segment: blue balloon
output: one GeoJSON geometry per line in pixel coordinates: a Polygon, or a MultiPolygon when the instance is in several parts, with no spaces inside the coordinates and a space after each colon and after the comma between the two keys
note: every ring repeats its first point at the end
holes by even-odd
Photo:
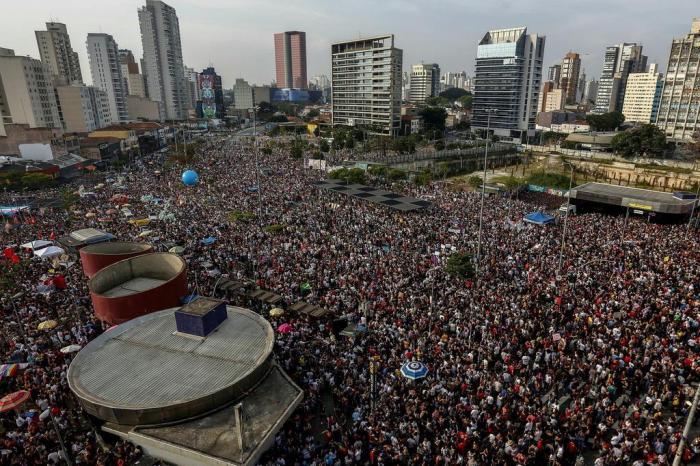
{"type": "Polygon", "coordinates": [[[184,185],[188,186],[192,186],[196,184],[197,184],[199,178],[197,173],[195,171],[191,170],[186,170],[182,175],[182,181],[184,185]]]}

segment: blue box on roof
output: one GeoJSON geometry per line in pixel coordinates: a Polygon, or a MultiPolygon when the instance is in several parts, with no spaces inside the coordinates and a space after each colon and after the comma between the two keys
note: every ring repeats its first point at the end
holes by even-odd
{"type": "Polygon", "coordinates": [[[175,312],[176,326],[178,332],[201,337],[205,337],[212,333],[219,325],[227,319],[227,312],[225,302],[217,299],[206,297],[200,297],[191,301],[175,312]]]}

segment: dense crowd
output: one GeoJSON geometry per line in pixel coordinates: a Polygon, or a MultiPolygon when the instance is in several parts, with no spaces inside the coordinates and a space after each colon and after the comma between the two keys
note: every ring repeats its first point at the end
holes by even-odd
{"type": "MultiPolygon", "coordinates": [[[[98,227],[123,240],[150,241],[161,251],[178,244],[185,248],[191,292],[212,294],[217,281],[207,262],[232,278],[253,280],[256,285],[282,295],[287,304],[303,299],[367,329],[352,338],[335,334],[330,322],[292,313],[271,320],[274,327],[288,322],[294,331],[277,336],[276,353],[281,365],[305,391],[305,398],[261,461],[266,465],[456,465],[621,465],[670,464],[676,451],[698,378],[699,234],[678,225],[660,225],[633,218],[587,214],[570,216],[561,274],[557,269],[562,225],[537,226],[521,222],[524,215],[549,203],[536,196],[487,198],[484,211],[483,256],[477,276],[464,280],[446,274],[445,261],[453,252],[476,252],[480,194],[450,191],[443,183],[417,187],[406,181],[385,187],[433,202],[431,209],[409,214],[319,189],[312,184],[324,175],[289,157],[285,149],[268,140],[269,154],[233,140],[217,139],[204,145],[191,167],[199,173],[199,184],[187,188],[178,180],[183,168],[156,154],[135,162],[121,173],[94,174],[78,182],[85,186],[72,208],[44,208],[9,219],[2,233],[3,247],[11,247],[22,260],[12,273],[7,259],[0,266],[13,285],[3,279],[2,362],[26,364],[17,374],[0,380],[0,395],[24,389],[32,394],[21,409],[0,413],[0,464],[57,464],[62,456],[58,431],[75,464],[135,464],[141,452],[129,443],[106,447],[67,388],[66,371],[72,354],[59,351],[70,344],[83,345],[103,331],[102,324],[94,319],[82,270],[71,258],[51,262],[34,257],[18,245],[32,240],[53,238],[79,228],[98,227]],[[131,224],[110,200],[116,193],[128,194],[132,218],[156,217],[146,228],[131,224]],[[412,382],[398,371],[404,362],[419,359],[430,369],[427,377],[412,382]],[[369,360],[378,363],[377,390],[370,391],[369,360]],[[66,278],[65,290],[42,286],[58,274],[66,278]],[[38,324],[56,319],[57,327],[39,331],[38,324]],[[249,220],[231,218],[231,212],[254,214],[249,220]],[[272,224],[284,226],[282,232],[265,229],[272,224]],[[212,245],[201,244],[204,237],[217,238],[212,245]]],[[[59,192],[47,190],[36,197],[57,197],[59,192]]],[[[689,462],[695,453],[689,448],[682,460],[689,462]]],[[[12,203],[11,194],[5,194],[0,204],[12,203]]]]}

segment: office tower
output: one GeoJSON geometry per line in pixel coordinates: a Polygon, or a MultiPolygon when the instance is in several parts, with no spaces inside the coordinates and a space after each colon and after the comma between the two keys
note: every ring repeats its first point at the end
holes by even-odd
{"type": "Polygon", "coordinates": [[[592,79],[586,83],[586,87],[584,91],[584,102],[591,102],[595,103],[595,100],[597,96],[598,88],[598,80],[592,79]]]}
{"type": "Polygon", "coordinates": [[[663,84],[663,75],[657,72],[657,64],[651,64],[647,73],[633,73],[628,76],[624,103],[622,112],[625,116],[626,121],[642,123],[651,123],[655,122],[659,106],[663,84]]]}
{"type": "Polygon", "coordinates": [[[557,88],[560,84],[561,74],[562,68],[560,64],[555,64],[557,65],[550,66],[548,72],[548,81],[550,81],[554,83],[557,88]]]}
{"type": "Polygon", "coordinates": [[[418,64],[412,66],[410,78],[410,85],[409,100],[413,103],[423,103],[429,97],[434,97],[439,94],[440,74],[440,67],[436,64],[418,64]]]}
{"type": "Polygon", "coordinates": [[[575,104],[577,100],[577,92],[579,81],[581,59],[579,53],[568,52],[562,60],[561,66],[560,85],[563,91],[564,103],[567,104],[575,104]]]}
{"type": "Polygon", "coordinates": [[[624,96],[628,77],[630,73],[646,72],[647,57],[642,54],[642,46],[634,43],[623,43],[606,48],[603,69],[598,85],[598,90],[596,98],[596,105],[593,112],[600,114],[610,112],[620,112],[624,104],[624,96]]]}
{"type": "Polygon", "coordinates": [[[234,106],[236,110],[245,110],[253,108],[254,104],[253,93],[253,89],[245,79],[237,78],[233,87],[234,101],[234,106]]]}
{"type": "Polygon", "coordinates": [[[393,34],[369,38],[354,40],[332,44],[332,125],[358,126],[369,129],[373,133],[388,135],[397,134],[400,128],[400,118],[402,79],[402,50],[395,47],[393,34]]]}
{"type": "Polygon", "coordinates": [[[214,118],[223,119],[225,114],[224,109],[222,78],[215,71],[214,67],[210,67],[203,70],[198,77],[198,87],[201,98],[201,104],[197,103],[197,117],[212,119],[214,118]]]}
{"type": "Polygon", "coordinates": [[[49,66],[39,60],[28,57],[16,56],[13,50],[0,47],[0,112],[4,119],[4,123],[27,124],[31,128],[62,128],[60,114],[55,96],[53,74],[49,66]]]}
{"type": "Polygon", "coordinates": [[[184,74],[188,92],[188,108],[195,109],[197,108],[197,104],[200,99],[199,74],[193,69],[185,66],[184,70],[184,74]]]}
{"type": "Polygon", "coordinates": [[[276,73],[276,85],[280,88],[286,88],[307,89],[307,70],[306,47],[306,39],[305,32],[295,31],[289,31],[274,34],[276,73]]]}
{"type": "Polygon", "coordinates": [[[111,35],[100,33],[89,33],[87,39],[87,47],[93,85],[106,93],[108,97],[112,122],[118,122],[128,121],[127,94],[119,62],[119,54],[117,44],[111,35]]]}
{"type": "Polygon", "coordinates": [[[46,31],[35,31],[35,34],[40,55],[41,61],[47,65],[54,76],[55,85],[64,85],[74,83],[83,83],[78,54],[73,51],[68,33],[65,24],[54,22],[46,22],[46,31]]]}
{"type": "Polygon", "coordinates": [[[93,86],[87,86],[75,83],[71,85],[59,86],[55,89],[60,103],[63,128],[66,132],[91,132],[95,130],[112,124],[109,98],[106,92],[93,86]]]}
{"type": "Polygon", "coordinates": [[[188,86],[184,76],[184,68],[182,56],[179,22],[175,9],[159,0],[146,0],[146,5],[138,10],[145,66],[143,71],[146,76],[147,93],[150,100],[159,102],[161,118],[171,120],[185,120],[188,115],[187,111],[190,98],[188,86]]]}
{"type": "Polygon", "coordinates": [[[125,80],[127,94],[137,96],[144,98],[146,97],[143,75],[139,73],[139,64],[135,61],[132,51],[125,49],[119,49],[119,55],[120,67],[123,79],[125,80]]]}
{"type": "Polygon", "coordinates": [[[527,33],[527,27],[495,30],[487,32],[479,44],[477,52],[472,117],[472,130],[481,131],[487,128],[490,113],[490,130],[493,134],[513,140],[523,140],[529,135],[534,135],[536,115],[542,76],[542,65],[545,43],[545,37],[527,33]]]}
{"type": "Polygon", "coordinates": [[[658,115],[656,123],[669,137],[679,141],[691,139],[696,132],[700,130],[700,17],[695,17],[692,22],[690,33],[683,38],[673,40],[669,58],[666,77],[662,92],[658,115]]]}
{"type": "Polygon", "coordinates": [[[576,97],[576,103],[583,102],[587,83],[587,78],[585,69],[581,71],[578,83],[576,97]]]}

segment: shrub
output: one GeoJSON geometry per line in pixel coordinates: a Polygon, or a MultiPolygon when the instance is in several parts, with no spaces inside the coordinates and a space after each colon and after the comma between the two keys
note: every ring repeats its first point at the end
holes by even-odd
{"type": "Polygon", "coordinates": [[[474,268],[471,254],[465,253],[453,253],[447,260],[445,268],[446,272],[451,275],[463,279],[474,277],[474,268]]]}

